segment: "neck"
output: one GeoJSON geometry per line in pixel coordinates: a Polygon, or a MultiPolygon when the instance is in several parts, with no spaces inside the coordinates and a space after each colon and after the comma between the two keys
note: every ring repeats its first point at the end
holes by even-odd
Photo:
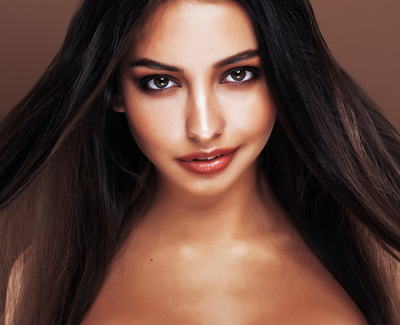
{"type": "Polygon", "coordinates": [[[270,231],[277,227],[282,215],[282,210],[266,183],[258,184],[255,171],[250,175],[246,175],[227,191],[216,196],[194,196],[175,188],[159,187],[154,204],[145,216],[143,223],[139,226],[141,234],[170,242],[183,242],[191,244],[223,245],[270,231]]]}

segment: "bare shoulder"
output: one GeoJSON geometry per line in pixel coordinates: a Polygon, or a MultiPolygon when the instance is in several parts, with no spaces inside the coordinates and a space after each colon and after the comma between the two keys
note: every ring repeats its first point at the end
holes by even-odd
{"type": "MultiPolygon", "coordinates": [[[[368,322],[359,307],[349,295],[330,274],[321,274],[320,278],[317,276],[309,282],[307,288],[304,288],[304,296],[302,300],[298,295],[297,300],[299,302],[296,313],[299,318],[305,318],[301,324],[318,325],[368,325],[368,322]]],[[[292,302],[296,307],[296,300],[292,302]]]]}
{"type": "MultiPolygon", "coordinates": [[[[294,254],[286,259],[286,269],[284,277],[290,286],[285,295],[292,306],[292,310],[294,315],[293,322],[286,322],[289,324],[296,324],[295,317],[297,320],[298,324],[315,325],[368,325],[368,322],[359,307],[346,291],[316,257],[310,250],[305,247],[305,249],[293,250],[294,254]]],[[[301,242],[296,242],[297,247],[301,246],[301,242]]],[[[282,325],[286,323],[282,321],[282,325]]]]}
{"type": "Polygon", "coordinates": [[[349,304],[345,301],[337,301],[331,310],[327,309],[325,306],[322,308],[311,308],[303,312],[299,312],[298,315],[300,318],[302,314],[309,314],[304,316],[304,321],[300,322],[301,324],[312,325],[368,325],[368,321],[366,319],[364,315],[359,308],[354,306],[353,303],[349,304]]]}
{"type": "Polygon", "coordinates": [[[301,323],[307,325],[368,325],[368,322],[362,313],[356,312],[344,315],[333,315],[328,312],[326,313],[318,313],[312,316],[309,321],[301,323]]]}

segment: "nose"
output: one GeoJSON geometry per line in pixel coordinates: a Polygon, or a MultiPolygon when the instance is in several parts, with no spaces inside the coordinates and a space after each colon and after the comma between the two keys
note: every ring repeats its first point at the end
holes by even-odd
{"type": "Polygon", "coordinates": [[[187,102],[187,113],[186,130],[188,137],[198,142],[207,143],[216,138],[222,134],[225,126],[225,122],[222,115],[218,101],[213,91],[204,87],[206,86],[199,86],[192,88],[188,95],[187,102]]]}

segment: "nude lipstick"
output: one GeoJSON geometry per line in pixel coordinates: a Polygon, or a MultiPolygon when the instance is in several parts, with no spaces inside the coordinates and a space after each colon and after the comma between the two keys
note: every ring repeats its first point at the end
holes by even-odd
{"type": "Polygon", "coordinates": [[[189,171],[198,174],[205,175],[209,175],[217,173],[221,171],[227,167],[232,160],[238,148],[231,148],[217,149],[210,152],[199,151],[188,155],[177,158],[177,160],[181,165],[183,167],[189,171]]]}

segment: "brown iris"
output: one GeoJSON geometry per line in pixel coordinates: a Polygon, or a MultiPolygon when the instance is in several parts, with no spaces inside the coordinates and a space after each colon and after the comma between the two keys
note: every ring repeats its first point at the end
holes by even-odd
{"type": "Polygon", "coordinates": [[[246,75],[246,71],[242,69],[238,69],[240,70],[235,70],[235,71],[231,73],[231,77],[236,81],[240,81],[244,79],[246,75]]]}
{"type": "Polygon", "coordinates": [[[154,83],[156,86],[156,87],[160,88],[164,88],[168,85],[169,81],[169,79],[165,77],[158,77],[154,79],[154,83]]]}

